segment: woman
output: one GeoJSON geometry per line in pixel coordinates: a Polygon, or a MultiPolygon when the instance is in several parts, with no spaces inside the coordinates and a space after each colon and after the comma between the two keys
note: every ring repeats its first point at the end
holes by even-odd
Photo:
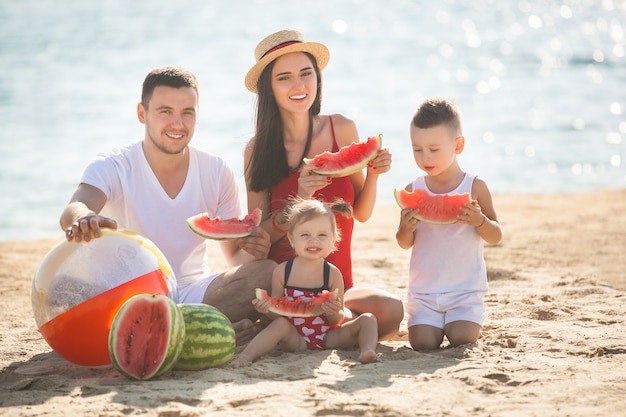
{"type": "Polygon", "coordinates": [[[340,197],[353,207],[353,217],[336,216],[342,237],[338,248],[326,259],[341,270],[344,280],[346,321],[366,312],[375,314],[379,325],[379,338],[384,339],[395,335],[404,316],[403,306],[400,299],[385,291],[373,288],[353,288],[351,253],[351,241],[354,218],[362,222],[368,220],[374,208],[378,176],[390,170],[391,156],[387,149],[380,150],[378,156],[368,165],[366,176],[360,171],[348,177],[330,178],[312,173],[312,167],[303,164],[303,158],[310,158],[325,151],[336,152],[339,148],[360,141],[355,123],[341,114],[321,115],[321,71],[328,63],[330,51],[321,43],[305,42],[302,34],[296,31],[286,30],[272,34],[261,41],[255,50],[256,63],[246,75],[245,84],[250,91],[258,94],[255,135],[246,146],[244,157],[248,210],[262,208],[264,219],[262,226],[270,233],[272,244],[269,258],[281,263],[293,257],[294,253],[286,235],[289,228],[283,210],[289,199],[298,196],[305,199],[314,198],[329,203],[340,197]]]}

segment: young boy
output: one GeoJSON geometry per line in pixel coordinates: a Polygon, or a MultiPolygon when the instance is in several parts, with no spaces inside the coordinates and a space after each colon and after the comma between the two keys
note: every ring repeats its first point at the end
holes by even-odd
{"type": "Polygon", "coordinates": [[[488,290],[486,269],[483,254],[483,240],[493,245],[500,242],[502,234],[493,205],[492,198],[486,183],[476,176],[465,172],[460,168],[457,157],[464,149],[465,141],[462,132],[460,111],[454,102],[441,98],[432,98],[422,103],[413,117],[410,130],[413,153],[416,164],[425,173],[406,186],[406,191],[426,190],[431,194],[441,194],[470,193],[472,202],[463,207],[457,218],[457,222],[449,225],[437,225],[421,222],[415,217],[417,210],[403,209],[396,237],[398,244],[405,249],[412,248],[407,306],[409,338],[412,348],[416,350],[431,350],[439,348],[445,335],[452,346],[476,342],[480,336],[484,317],[484,296],[488,290]]]}

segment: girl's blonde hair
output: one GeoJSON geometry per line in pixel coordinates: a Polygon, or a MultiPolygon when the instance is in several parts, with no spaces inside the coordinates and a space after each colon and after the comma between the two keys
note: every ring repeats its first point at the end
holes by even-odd
{"type": "Polygon", "coordinates": [[[298,197],[291,200],[286,207],[285,215],[289,223],[289,229],[288,233],[292,235],[294,230],[297,225],[319,216],[327,216],[331,223],[334,240],[333,250],[336,250],[336,244],[341,240],[341,231],[338,229],[334,212],[338,212],[347,217],[352,216],[352,209],[349,203],[341,199],[337,199],[331,203],[327,203],[314,199],[303,199],[298,197]]]}

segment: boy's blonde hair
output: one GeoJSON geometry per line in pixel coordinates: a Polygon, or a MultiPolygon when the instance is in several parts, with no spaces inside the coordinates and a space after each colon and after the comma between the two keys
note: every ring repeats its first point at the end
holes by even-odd
{"type": "Polygon", "coordinates": [[[423,129],[434,127],[440,125],[445,125],[456,131],[458,135],[462,135],[461,113],[456,103],[452,100],[440,97],[434,97],[426,100],[419,106],[413,117],[412,122],[413,126],[423,129]]]}
{"type": "Polygon", "coordinates": [[[289,224],[288,234],[292,235],[294,230],[297,225],[319,216],[327,216],[331,223],[334,240],[333,250],[335,250],[337,244],[341,238],[341,231],[338,229],[334,212],[338,212],[347,217],[352,216],[352,209],[350,204],[341,199],[337,199],[332,203],[327,203],[314,199],[303,199],[298,197],[291,200],[287,206],[285,214],[289,224]]]}

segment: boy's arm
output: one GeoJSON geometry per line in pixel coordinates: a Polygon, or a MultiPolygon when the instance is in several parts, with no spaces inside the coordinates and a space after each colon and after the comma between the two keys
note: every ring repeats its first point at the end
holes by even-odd
{"type": "Polygon", "coordinates": [[[501,241],[502,237],[502,231],[494,208],[491,194],[487,185],[482,179],[476,178],[472,187],[472,195],[474,195],[478,203],[480,210],[484,216],[480,223],[476,225],[476,229],[485,242],[495,245],[501,241]]]}

